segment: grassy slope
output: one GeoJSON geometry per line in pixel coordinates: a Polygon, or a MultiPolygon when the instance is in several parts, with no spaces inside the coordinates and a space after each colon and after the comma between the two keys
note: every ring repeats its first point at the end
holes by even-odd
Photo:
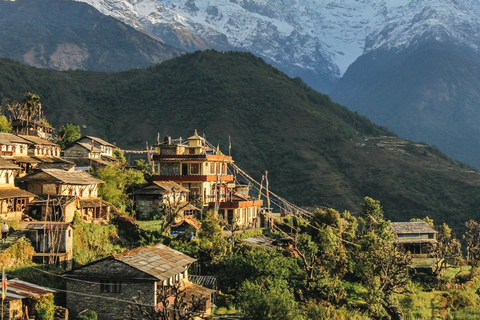
{"type": "Polygon", "coordinates": [[[228,152],[228,134],[232,137],[232,153],[238,165],[257,178],[267,169],[271,187],[275,192],[300,205],[323,205],[340,209],[356,210],[363,197],[368,195],[382,202],[388,218],[399,220],[428,215],[439,221],[446,221],[458,227],[470,218],[478,218],[480,176],[459,167],[435,149],[422,145],[415,145],[393,137],[385,137],[389,132],[341,106],[334,103],[326,96],[309,89],[298,79],[292,79],[250,54],[207,51],[184,55],[151,68],[111,74],[83,72],[61,72],[28,68],[2,59],[0,71],[0,91],[5,98],[20,99],[23,92],[30,91],[40,94],[49,121],[55,126],[68,122],[87,126],[83,133],[94,134],[125,147],[144,148],[145,141],[155,142],[156,134],[189,137],[195,128],[214,144],[219,143],[223,152],[228,152]]]}

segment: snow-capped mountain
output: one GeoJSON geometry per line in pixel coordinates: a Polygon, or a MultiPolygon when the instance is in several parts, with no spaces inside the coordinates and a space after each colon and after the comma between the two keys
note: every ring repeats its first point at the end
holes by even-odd
{"type": "Polygon", "coordinates": [[[341,77],[351,63],[364,53],[381,48],[392,49],[405,47],[428,35],[440,39],[451,38],[478,50],[480,43],[480,3],[475,0],[272,0],[77,0],[89,3],[103,13],[117,18],[135,27],[160,38],[167,43],[188,50],[209,48],[246,50],[254,53],[293,76],[304,76],[304,80],[317,89],[329,89],[328,83],[333,83],[341,77]],[[324,85],[315,85],[317,80],[324,85]]]}

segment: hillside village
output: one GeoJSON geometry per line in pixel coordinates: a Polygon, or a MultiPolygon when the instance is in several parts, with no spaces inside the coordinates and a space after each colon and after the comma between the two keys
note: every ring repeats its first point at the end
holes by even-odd
{"type": "MultiPolygon", "coordinates": [[[[269,190],[267,171],[259,183],[234,163],[229,143],[228,155],[195,130],[187,139],[157,136],[157,142],[143,153],[146,159],[128,162],[123,151],[113,144],[93,136],[81,136],[79,127],[67,142],[37,114],[38,118],[11,119],[9,132],[0,132],[0,214],[3,221],[0,261],[7,272],[2,281],[7,288],[2,302],[4,319],[185,319],[212,318],[279,319],[375,318],[406,319],[415,307],[414,302],[405,303],[414,293],[416,274],[423,274],[430,279],[428,286],[445,289],[453,285],[473,290],[480,284],[470,263],[460,264],[462,254],[459,241],[446,224],[435,227],[431,219],[390,223],[385,219],[379,202],[367,197],[356,216],[326,208],[308,212],[269,190]],[[449,268],[459,268],[456,276],[445,278],[449,268]]],[[[467,227],[468,261],[478,261],[480,257],[479,224],[471,220],[467,227]]],[[[460,304],[451,298],[444,298],[438,308],[439,315],[476,306],[475,302],[460,304]]]]}

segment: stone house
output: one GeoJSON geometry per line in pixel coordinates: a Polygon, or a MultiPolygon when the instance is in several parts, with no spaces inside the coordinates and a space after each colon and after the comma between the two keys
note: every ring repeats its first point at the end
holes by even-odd
{"type": "MultiPolygon", "coordinates": [[[[105,258],[70,271],[64,274],[67,279],[67,307],[71,314],[77,314],[85,309],[91,309],[98,313],[98,320],[125,319],[130,315],[130,307],[135,307],[135,302],[140,303],[151,312],[161,310],[166,300],[172,303],[178,291],[185,293],[184,302],[190,301],[193,294],[203,297],[202,311],[206,313],[210,312],[211,296],[215,291],[195,284],[189,281],[188,272],[189,266],[196,260],[164,245],[160,244],[153,246],[139,248],[105,258]],[[110,300],[115,298],[115,304],[110,300]]],[[[136,315],[135,319],[143,319],[141,315],[136,315]]]]}
{"type": "Polygon", "coordinates": [[[42,198],[31,204],[30,214],[39,220],[45,221],[72,222],[76,211],[78,211],[81,218],[87,221],[109,221],[110,204],[98,197],[98,190],[99,186],[103,181],[92,176],[88,173],[83,171],[68,171],[57,169],[43,169],[36,173],[28,175],[23,178],[27,191],[34,193],[42,198]]]}
{"type": "Polygon", "coordinates": [[[36,195],[16,187],[14,182],[16,177],[21,170],[21,168],[10,161],[0,158],[0,217],[2,220],[13,221],[20,221],[24,213],[28,208],[29,204],[33,201],[36,195]]]}
{"type": "Polygon", "coordinates": [[[33,257],[33,261],[39,263],[61,265],[65,270],[69,270],[72,268],[73,256],[73,229],[70,223],[52,222],[32,222],[25,225],[26,236],[30,241],[35,251],[33,257]]]}
{"type": "Polygon", "coordinates": [[[36,165],[39,161],[32,159],[28,156],[28,150],[31,143],[28,141],[14,134],[8,133],[0,133],[0,156],[6,159],[11,160],[15,163],[21,167],[21,174],[25,174],[30,168],[32,163],[36,165]]]}
{"type": "Polygon", "coordinates": [[[91,143],[81,142],[77,141],[65,149],[63,154],[65,159],[74,162],[77,166],[82,167],[92,167],[94,168],[106,166],[111,162],[102,159],[102,150],[91,143]]]}
{"type": "Polygon", "coordinates": [[[419,258],[426,258],[430,254],[433,244],[437,243],[436,236],[437,232],[434,228],[424,221],[417,221],[413,222],[391,222],[391,232],[393,232],[395,236],[395,241],[397,245],[401,245],[404,249],[410,253],[412,257],[419,258]]]}
{"type": "MultiPolygon", "coordinates": [[[[186,208],[188,194],[189,190],[172,181],[153,181],[152,183],[134,193],[134,208],[138,218],[141,219],[149,219],[151,215],[161,211],[166,206],[175,207],[180,206],[186,208]]],[[[186,209],[187,210],[191,209],[191,206],[186,209]]]]}
{"type": "Polygon", "coordinates": [[[7,290],[3,308],[3,319],[8,320],[32,319],[35,315],[35,311],[36,299],[41,296],[49,296],[53,295],[54,291],[34,284],[15,279],[13,280],[7,280],[7,290]]]}
{"type": "Polygon", "coordinates": [[[113,156],[113,151],[116,147],[114,145],[99,138],[91,136],[84,136],[79,139],[75,141],[73,145],[76,148],[68,148],[65,150],[64,157],[68,159],[77,158],[90,158],[88,157],[97,158],[89,153],[100,153],[100,159],[107,162],[114,162],[118,160],[113,156]]]}

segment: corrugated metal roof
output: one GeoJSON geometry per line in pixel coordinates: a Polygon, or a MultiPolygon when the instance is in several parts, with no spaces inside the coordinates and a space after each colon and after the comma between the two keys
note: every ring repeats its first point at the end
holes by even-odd
{"type": "Polygon", "coordinates": [[[113,258],[135,268],[156,278],[161,281],[166,280],[184,271],[188,265],[189,265],[197,260],[180,252],[170,248],[160,243],[159,245],[139,248],[115,255],[113,258]]]}
{"type": "Polygon", "coordinates": [[[30,230],[56,230],[54,229],[65,230],[72,226],[71,225],[70,223],[58,222],[36,222],[32,223],[28,223],[25,229],[30,230]]]}
{"type": "Polygon", "coordinates": [[[7,280],[7,289],[6,300],[8,301],[20,299],[36,297],[47,294],[51,294],[55,292],[54,290],[42,287],[34,284],[19,280],[7,280]]]}
{"type": "Polygon", "coordinates": [[[408,233],[406,234],[417,233],[436,233],[438,232],[434,230],[434,228],[424,221],[417,221],[413,222],[392,222],[391,225],[391,231],[397,233],[397,234],[401,234],[408,233]]]}
{"type": "Polygon", "coordinates": [[[84,171],[67,171],[59,169],[42,169],[41,172],[32,174],[24,177],[23,180],[26,181],[45,181],[57,183],[62,183],[76,185],[80,185],[99,184],[104,183],[103,181],[94,177],[88,173],[84,171]],[[52,179],[45,178],[40,175],[42,172],[51,175],[52,179]]]}
{"type": "Polygon", "coordinates": [[[36,197],[36,195],[27,191],[20,189],[16,187],[10,187],[6,188],[0,188],[0,199],[12,198],[19,197],[36,197]]]}

